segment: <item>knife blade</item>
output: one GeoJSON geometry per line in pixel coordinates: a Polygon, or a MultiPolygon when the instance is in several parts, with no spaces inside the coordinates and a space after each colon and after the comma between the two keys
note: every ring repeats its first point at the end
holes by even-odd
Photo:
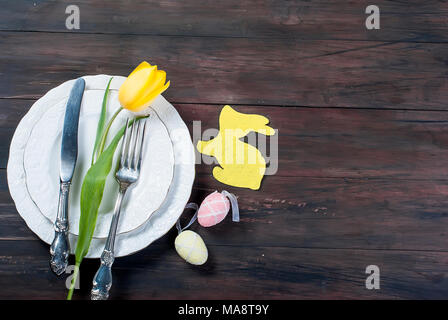
{"type": "Polygon", "coordinates": [[[76,163],[78,150],[78,131],[79,117],[82,98],[85,87],[85,79],[79,78],[75,83],[72,89],[68,100],[65,114],[61,148],[61,154],[60,177],[62,182],[68,182],[72,179],[76,163]]]}
{"type": "Polygon", "coordinates": [[[69,98],[66,107],[62,137],[61,149],[60,180],[60,186],[58,210],[56,220],[54,224],[55,236],[50,248],[50,265],[53,272],[59,275],[65,272],[68,262],[68,258],[70,251],[70,247],[68,237],[68,211],[70,186],[73,175],[75,169],[78,151],[78,132],[79,118],[82,99],[85,87],[85,80],[79,77],[75,82],[71,90],[69,98]]]}

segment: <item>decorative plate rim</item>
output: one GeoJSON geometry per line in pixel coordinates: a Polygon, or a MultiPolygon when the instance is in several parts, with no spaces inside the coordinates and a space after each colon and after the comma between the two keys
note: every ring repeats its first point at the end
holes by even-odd
{"type": "MultiPolygon", "coordinates": [[[[161,237],[173,227],[181,214],[190,196],[195,176],[195,154],[193,144],[187,127],[176,110],[163,96],[159,96],[155,101],[153,110],[166,127],[173,145],[174,159],[173,180],[168,190],[167,195],[159,209],[154,212],[144,224],[131,231],[117,235],[116,256],[126,256],[143,249],[157,239],[161,237]]],[[[10,193],[18,211],[28,226],[40,239],[49,244],[52,240],[54,234],[52,225],[43,220],[44,216],[39,212],[41,219],[36,219],[36,212],[37,208],[24,188],[26,184],[24,180],[23,164],[20,160],[30,133],[36,118],[47,105],[51,105],[51,101],[53,96],[69,90],[75,80],[69,80],[50,90],[42,97],[35,102],[21,120],[15,131],[11,142],[7,170],[7,177],[10,193]]],[[[98,258],[105,243],[106,238],[94,238],[86,258],[98,258]]],[[[86,81],[86,87],[101,84],[101,88],[105,87],[110,75],[89,75],[83,77],[86,81]]],[[[115,76],[110,88],[116,88],[124,81],[125,77],[115,76]]],[[[76,242],[76,236],[70,234],[69,238],[73,254],[76,242]]]]}

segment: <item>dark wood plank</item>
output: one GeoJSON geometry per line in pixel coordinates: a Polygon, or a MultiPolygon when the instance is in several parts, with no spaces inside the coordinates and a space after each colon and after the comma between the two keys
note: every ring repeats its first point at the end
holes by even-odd
{"type": "MultiPolygon", "coordinates": [[[[254,247],[208,246],[210,257],[207,263],[200,267],[188,265],[177,255],[172,244],[166,245],[153,245],[134,255],[117,259],[113,269],[114,283],[111,292],[111,299],[329,299],[333,298],[344,299],[444,299],[448,293],[445,269],[448,253],[441,252],[348,250],[315,250],[290,248],[254,247]],[[380,290],[365,290],[365,268],[372,264],[379,265],[381,272],[380,290]]],[[[48,268],[48,247],[36,241],[0,241],[0,299],[64,299],[66,295],[65,282],[67,277],[56,278],[48,268]]],[[[81,268],[81,289],[75,293],[75,299],[88,299],[92,278],[99,264],[98,260],[85,260],[81,268]]]]}
{"type": "MultiPolygon", "coordinates": [[[[209,176],[212,166],[200,165],[190,200],[200,202],[210,191],[226,189],[240,196],[241,223],[232,223],[229,219],[213,228],[191,227],[203,237],[209,248],[210,260],[204,267],[189,266],[178,257],[173,248],[175,229],[140,253],[115,261],[112,298],[183,299],[373,298],[442,299],[447,295],[446,264],[448,260],[446,227],[448,183],[446,172],[448,141],[445,137],[447,89],[446,74],[448,4],[444,1],[378,1],[382,11],[382,30],[368,32],[364,27],[364,3],[357,1],[287,1],[251,0],[215,2],[201,0],[158,2],[138,1],[81,1],[81,30],[72,32],[64,28],[66,1],[19,1],[0,3],[0,60],[2,64],[0,89],[0,168],[5,168],[10,140],[18,122],[35,99],[63,81],[83,75],[102,73],[127,75],[142,59],[155,62],[168,71],[172,86],[167,94],[191,129],[192,120],[202,120],[202,129],[216,127],[221,104],[236,104],[239,111],[265,114],[279,131],[279,170],[277,175],[266,177],[259,192],[224,186],[209,176]],[[365,267],[371,264],[380,265],[382,278],[380,291],[369,291],[364,288],[365,267]]],[[[64,299],[66,294],[64,278],[56,278],[48,269],[48,247],[29,230],[17,212],[8,191],[5,169],[0,170],[0,299],[25,298],[64,299]]],[[[82,269],[82,289],[77,298],[88,298],[92,277],[98,266],[98,260],[86,260],[82,269]]]]}
{"type": "Polygon", "coordinates": [[[237,0],[215,1],[203,0],[147,1],[139,0],[130,2],[125,0],[108,1],[104,0],[76,0],[81,12],[81,30],[68,31],[65,26],[65,8],[75,2],[69,0],[59,1],[36,1],[16,0],[2,2],[2,9],[0,13],[0,30],[22,30],[62,32],[102,33],[205,36],[246,37],[320,39],[382,40],[399,41],[447,41],[447,26],[445,22],[448,16],[448,4],[443,0],[411,1],[394,1],[378,0],[373,3],[381,9],[381,29],[369,31],[365,28],[365,9],[370,3],[362,1],[327,0],[301,1],[275,0],[237,0]]]}
{"type": "MultiPolygon", "coordinates": [[[[277,175],[296,177],[321,177],[418,179],[448,179],[448,142],[446,126],[448,122],[448,112],[432,112],[385,110],[303,108],[258,107],[254,106],[235,106],[236,110],[247,113],[260,113],[271,119],[271,125],[279,130],[278,143],[278,155],[279,161],[277,175]]],[[[34,101],[30,100],[0,99],[0,110],[3,110],[0,119],[0,167],[5,168],[11,138],[18,123],[34,101]]],[[[175,107],[189,127],[195,144],[205,130],[218,127],[218,118],[222,105],[200,105],[175,103],[175,107]],[[193,121],[201,121],[200,129],[193,132],[193,121]]],[[[213,166],[202,163],[197,166],[197,173],[210,174],[213,166]]],[[[202,156],[197,154],[198,160],[202,156]]],[[[209,157],[203,156],[208,161],[209,157]]]]}
{"type": "Polygon", "coordinates": [[[64,34],[1,32],[0,37],[0,57],[3,67],[2,72],[5,76],[0,83],[0,98],[37,98],[53,87],[69,79],[88,74],[104,73],[126,75],[141,61],[146,59],[167,70],[172,85],[166,95],[170,101],[188,103],[214,103],[335,107],[422,109],[435,109],[446,110],[446,102],[448,98],[447,81],[445,76],[448,47],[444,44],[429,44],[340,41],[308,41],[273,39],[269,41],[254,39],[223,39],[203,37],[170,37],[81,34],[64,34]]]}
{"type": "Polygon", "coordinates": [[[0,99],[0,110],[2,110],[0,113],[0,168],[5,168],[8,160],[10,144],[15,130],[20,120],[26,113],[34,102],[36,100],[26,100],[4,99],[0,99]]]}
{"type": "MultiPolygon", "coordinates": [[[[36,100],[11,99],[0,99],[0,106],[1,110],[0,117],[0,128],[5,129],[11,129],[11,128],[15,129],[19,122],[29,109],[36,100]]],[[[1,137],[4,138],[4,136],[1,137]]]]}
{"type": "MultiPolygon", "coordinates": [[[[314,248],[421,250],[430,250],[445,251],[448,246],[446,226],[448,219],[447,207],[448,181],[396,181],[376,179],[363,180],[353,179],[341,179],[297,178],[273,176],[266,178],[260,191],[243,190],[222,185],[209,176],[197,175],[190,201],[200,203],[211,191],[225,189],[238,195],[241,214],[241,223],[233,223],[230,218],[213,228],[203,228],[196,224],[191,228],[207,238],[207,243],[216,245],[296,247],[314,248]]],[[[14,215],[15,210],[8,194],[5,178],[5,170],[0,170],[0,197],[2,205],[0,209],[0,240],[21,240],[38,239],[26,227],[19,215],[14,215]]],[[[176,232],[174,228],[170,233],[173,238],[176,232]]]]}
{"type": "MultiPolygon", "coordinates": [[[[448,176],[445,169],[448,165],[448,142],[446,126],[448,122],[448,114],[444,112],[433,112],[382,110],[294,108],[285,109],[276,107],[236,106],[236,110],[246,113],[260,113],[270,118],[270,125],[278,130],[278,175],[299,177],[366,177],[402,179],[446,179],[448,176]]],[[[200,133],[211,128],[218,128],[218,120],[222,105],[190,105],[174,104],[189,127],[195,144],[201,137],[200,133]],[[193,121],[201,121],[200,130],[193,131],[193,121]]],[[[197,166],[197,172],[210,174],[213,166],[202,164],[197,166]]],[[[267,138],[267,144],[273,144],[276,140],[267,138]]],[[[271,151],[266,154],[271,157],[276,155],[271,151]]],[[[202,156],[197,152],[197,159],[202,156]]],[[[209,140],[209,136],[201,139],[209,140]]],[[[202,157],[209,160],[207,156],[202,157]]]]}

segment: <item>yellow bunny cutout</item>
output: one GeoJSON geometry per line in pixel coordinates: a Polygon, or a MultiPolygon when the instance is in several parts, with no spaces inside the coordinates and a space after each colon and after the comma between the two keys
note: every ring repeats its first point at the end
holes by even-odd
{"type": "Polygon", "coordinates": [[[247,188],[254,190],[258,190],[266,170],[266,162],[259,150],[255,147],[247,143],[239,140],[251,132],[254,132],[270,136],[275,134],[275,130],[267,125],[270,121],[266,117],[255,114],[246,114],[238,112],[228,105],[222,108],[219,119],[219,133],[215,138],[208,141],[198,141],[197,148],[200,153],[215,157],[220,165],[213,168],[213,176],[222,183],[236,187],[247,188]]]}

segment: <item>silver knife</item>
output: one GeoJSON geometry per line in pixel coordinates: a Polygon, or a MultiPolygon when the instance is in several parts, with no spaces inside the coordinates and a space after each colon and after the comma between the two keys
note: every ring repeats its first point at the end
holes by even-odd
{"type": "Polygon", "coordinates": [[[85,87],[85,80],[79,77],[75,82],[71,91],[66,107],[62,137],[60,175],[60,187],[58,211],[56,220],[54,224],[55,236],[50,248],[50,253],[51,257],[50,262],[51,269],[58,275],[62,274],[65,270],[67,266],[70,249],[68,237],[68,215],[69,193],[71,182],[76,164],[78,149],[78,128],[81,103],[85,87]]]}

